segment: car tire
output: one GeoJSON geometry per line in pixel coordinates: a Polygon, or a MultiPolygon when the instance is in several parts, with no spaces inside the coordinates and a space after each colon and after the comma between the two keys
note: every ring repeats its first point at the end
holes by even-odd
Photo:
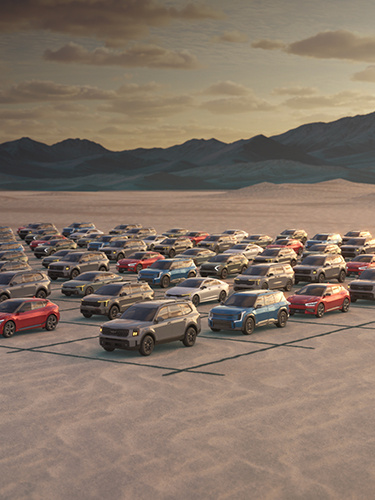
{"type": "Polygon", "coordinates": [[[2,302],[9,299],[9,297],[5,294],[1,294],[0,297],[0,302],[2,302]]]}
{"type": "Polygon", "coordinates": [[[299,281],[298,279],[295,279],[295,283],[296,285],[300,282],[299,281]]]}
{"type": "Polygon", "coordinates": [[[196,340],[197,334],[197,333],[196,329],[192,326],[191,326],[186,329],[183,341],[184,346],[189,347],[195,346],[194,345],[196,340]]]}
{"type": "Polygon", "coordinates": [[[243,334],[248,335],[252,334],[254,330],[255,326],[255,322],[253,318],[251,317],[247,317],[244,322],[243,328],[242,330],[243,334]]]}
{"type": "Polygon", "coordinates": [[[224,302],[227,296],[227,294],[225,290],[222,290],[219,295],[218,301],[221,303],[222,302],[224,302]]]}
{"type": "Polygon", "coordinates": [[[116,257],[117,262],[122,259],[124,259],[124,255],[125,254],[121,253],[116,257]]]}
{"type": "Polygon", "coordinates": [[[342,283],[344,282],[346,277],[346,273],[345,270],[342,269],[339,274],[338,279],[339,282],[342,283]]]}
{"type": "Polygon", "coordinates": [[[350,300],[346,297],[343,302],[341,309],[341,311],[345,313],[346,312],[348,312],[350,304],[350,300]]]}
{"type": "Polygon", "coordinates": [[[196,276],[196,272],[194,271],[190,271],[188,274],[188,278],[191,278],[196,276]]]}
{"type": "Polygon", "coordinates": [[[195,294],[192,298],[192,302],[195,307],[197,307],[198,306],[200,302],[200,298],[199,295],[195,294]]]}
{"type": "Polygon", "coordinates": [[[296,259],[292,259],[290,263],[291,267],[293,267],[297,264],[297,260],[296,259]]]}
{"type": "Polygon", "coordinates": [[[170,277],[168,275],[164,275],[166,276],[163,276],[161,280],[160,285],[163,288],[167,288],[169,286],[170,282],[170,277]]]}
{"type": "Polygon", "coordinates": [[[37,298],[45,299],[47,296],[47,294],[45,290],[42,289],[38,291],[35,296],[37,298]]]}
{"type": "Polygon", "coordinates": [[[222,279],[226,279],[228,275],[228,270],[225,268],[223,268],[220,274],[220,278],[222,279]]]}
{"type": "Polygon", "coordinates": [[[106,266],[103,266],[103,265],[99,267],[99,271],[107,271],[107,270],[106,266]]]}
{"type": "Polygon", "coordinates": [[[317,310],[315,316],[318,318],[324,317],[323,316],[325,312],[325,307],[323,303],[320,303],[317,308],[317,310]]]}
{"type": "Polygon", "coordinates": [[[115,319],[119,313],[120,311],[118,306],[117,305],[113,305],[110,309],[108,313],[108,318],[111,320],[115,319]]]}
{"type": "Polygon", "coordinates": [[[49,276],[52,281],[56,281],[57,279],[57,277],[56,276],[50,277],[52,276],[49,276]]]}
{"type": "Polygon", "coordinates": [[[244,265],[241,267],[240,274],[242,274],[246,271],[247,267],[248,266],[244,265]]]}
{"type": "Polygon", "coordinates": [[[70,277],[72,280],[76,278],[79,274],[79,273],[78,269],[73,269],[70,274],[70,277]]]}
{"type": "Polygon", "coordinates": [[[154,338],[150,335],[149,334],[145,335],[141,342],[141,344],[139,350],[140,354],[144,356],[148,356],[153,352],[155,344],[154,338]]]}
{"type": "Polygon", "coordinates": [[[265,289],[265,290],[269,288],[269,286],[267,282],[264,282],[261,287],[261,289],[265,289]]]}
{"type": "Polygon", "coordinates": [[[172,258],[176,255],[176,251],[174,249],[170,249],[168,254],[170,258],[172,258]]]}
{"type": "Polygon", "coordinates": [[[320,273],[318,276],[318,280],[316,280],[320,283],[323,283],[325,281],[325,277],[324,273],[320,273]]]}
{"type": "Polygon", "coordinates": [[[48,331],[50,331],[55,330],[58,323],[58,320],[55,314],[50,314],[47,318],[45,325],[45,329],[48,331]]]}
{"type": "Polygon", "coordinates": [[[117,269],[120,274],[124,273],[124,270],[120,268],[117,269]]]}
{"type": "Polygon", "coordinates": [[[93,287],[89,286],[90,287],[87,287],[84,293],[85,296],[89,295],[93,293],[94,293],[94,291],[93,287]]]}
{"type": "Polygon", "coordinates": [[[288,279],[284,288],[285,291],[290,291],[293,285],[293,283],[291,279],[288,279]]]}
{"type": "Polygon", "coordinates": [[[288,315],[286,311],[285,310],[281,310],[278,314],[278,319],[276,323],[276,326],[280,328],[284,328],[286,326],[288,318],[288,315]]]}
{"type": "Polygon", "coordinates": [[[104,346],[102,346],[105,351],[108,352],[112,352],[116,349],[114,347],[104,346]]]}
{"type": "Polygon", "coordinates": [[[8,338],[14,335],[16,328],[15,323],[12,321],[7,321],[4,326],[3,329],[3,337],[8,338]]]}
{"type": "Polygon", "coordinates": [[[69,291],[67,291],[63,292],[65,291],[61,292],[66,296],[70,296],[73,294],[69,291]]]}
{"type": "Polygon", "coordinates": [[[350,296],[352,297],[350,297],[351,303],[355,303],[357,300],[357,298],[355,297],[350,296]]]}
{"type": "Polygon", "coordinates": [[[37,254],[34,254],[36,258],[41,259],[42,256],[37,254]]]}
{"type": "Polygon", "coordinates": [[[92,313],[87,311],[82,311],[82,313],[85,318],[89,318],[92,317],[92,313]]]}
{"type": "Polygon", "coordinates": [[[136,267],[136,272],[139,273],[143,268],[141,264],[138,264],[136,267]]]}
{"type": "Polygon", "coordinates": [[[211,327],[209,328],[214,332],[220,332],[220,329],[211,327]]]}

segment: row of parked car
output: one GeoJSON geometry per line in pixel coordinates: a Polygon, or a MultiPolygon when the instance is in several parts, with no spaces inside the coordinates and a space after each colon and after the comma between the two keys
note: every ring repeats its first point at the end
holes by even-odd
{"type": "MultiPolygon", "coordinates": [[[[101,328],[100,343],[104,349],[109,351],[116,348],[137,349],[144,355],[150,354],[155,343],[181,339],[186,346],[193,345],[200,330],[200,318],[196,308],[201,302],[217,300],[222,304],[210,310],[208,325],[213,330],[240,330],[245,334],[251,333],[256,326],[272,323],[279,327],[285,327],[289,315],[301,312],[321,317],[326,311],[337,309],[347,312],[351,300],[371,297],[358,296],[354,281],[350,285],[350,292],[340,284],[324,283],[328,279],[336,278],[340,282],[345,280],[346,272],[364,274],[371,271],[374,255],[366,252],[371,248],[371,235],[360,232],[350,232],[343,238],[332,233],[322,233],[309,240],[304,230],[285,230],[274,240],[266,235],[251,235],[239,230],[229,230],[219,235],[175,229],[162,236],[165,241],[157,251],[156,234],[150,234],[140,241],[129,234],[140,236],[140,226],[119,225],[111,231],[111,241],[142,242],[147,248],[134,253],[130,259],[114,257],[102,251],[77,251],[78,242],[86,238],[86,246],[104,237],[99,232],[79,236],[79,223],[66,227],[56,239],[55,232],[44,236],[35,232],[45,228],[36,227],[20,228],[18,233],[35,252],[42,244],[29,235],[49,237],[46,241],[72,241],[74,247],[57,250],[43,259],[43,265],[48,268],[48,276],[36,277],[37,273],[31,270],[22,275],[22,285],[29,281],[29,293],[37,299],[11,299],[17,288],[17,272],[6,284],[11,291],[10,297],[0,294],[0,327],[4,336],[10,336],[19,328],[15,321],[8,318],[12,311],[5,312],[7,319],[1,319],[3,305],[15,309],[17,318],[24,309],[39,311],[39,319],[36,327],[55,328],[60,314],[47,308],[55,307],[46,297],[50,294],[49,279],[68,278],[61,287],[64,295],[83,294],[80,311],[86,318],[96,314],[106,315],[111,320],[101,328]],[[361,238],[366,240],[357,252],[358,266],[350,269],[340,253],[324,252],[331,244],[342,250],[352,238],[361,238]],[[179,281],[178,285],[167,290],[163,300],[155,301],[153,285],[168,288],[170,284],[179,281]],[[281,289],[290,290],[294,282],[311,282],[286,299],[281,289]],[[127,282],[119,275],[124,272],[138,272],[138,282],[127,282]],[[234,293],[229,296],[229,285],[224,279],[230,274],[238,274],[234,281],[234,293]],[[47,287],[31,288],[31,282],[43,281],[47,277],[47,287]],[[176,247],[175,242],[189,239],[186,249],[176,247]],[[117,273],[110,272],[109,260],[117,261],[117,273]],[[297,263],[307,248],[310,253],[301,265],[297,263]],[[323,250],[315,255],[313,245],[324,245],[323,250]],[[190,236],[176,235],[182,231],[190,236]],[[316,260],[306,265],[308,258],[316,260]],[[172,257],[168,254],[177,249],[172,257]],[[122,318],[116,317],[123,311],[122,318]],[[279,278],[285,274],[285,281],[279,278]],[[200,265],[200,277],[197,269],[200,265]]],[[[0,272],[0,279],[7,280],[5,272],[0,272]]],[[[2,241],[2,234],[0,226],[0,252],[2,241]]],[[[92,227],[85,232],[97,230],[92,227]]]]}

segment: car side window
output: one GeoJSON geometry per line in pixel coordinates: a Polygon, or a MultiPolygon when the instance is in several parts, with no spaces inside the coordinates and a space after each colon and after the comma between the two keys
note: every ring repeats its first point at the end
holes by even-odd
{"type": "Polygon", "coordinates": [[[24,303],[21,307],[20,306],[19,312],[23,312],[21,313],[27,312],[32,310],[31,303],[29,302],[24,303]]]}
{"type": "Polygon", "coordinates": [[[255,304],[255,308],[263,307],[265,304],[265,300],[263,296],[259,297],[257,297],[255,304]]]}
{"type": "Polygon", "coordinates": [[[47,301],[43,301],[45,300],[41,301],[37,301],[30,303],[31,305],[31,309],[34,310],[40,309],[46,306],[47,305],[47,301]]]}
{"type": "Polygon", "coordinates": [[[169,318],[169,313],[168,308],[167,306],[163,306],[159,311],[156,317],[156,319],[159,321],[157,322],[164,321],[169,318]]]}
{"type": "Polygon", "coordinates": [[[172,318],[178,317],[183,315],[180,305],[181,304],[174,304],[169,306],[169,317],[172,318]]]}
{"type": "Polygon", "coordinates": [[[274,304],[274,296],[275,295],[271,294],[264,297],[264,303],[266,306],[274,304]]]}

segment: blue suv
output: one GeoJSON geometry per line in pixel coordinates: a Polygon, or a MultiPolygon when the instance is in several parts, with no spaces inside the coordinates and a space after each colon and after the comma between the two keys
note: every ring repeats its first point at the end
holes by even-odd
{"type": "Polygon", "coordinates": [[[138,275],[138,281],[145,281],[151,285],[159,285],[163,288],[168,287],[170,283],[176,282],[188,278],[193,277],[197,275],[197,269],[192,259],[184,259],[181,258],[177,259],[165,259],[156,261],[149,267],[140,271],[138,275]]]}
{"type": "Polygon", "coordinates": [[[250,335],[253,331],[255,327],[272,323],[281,328],[286,326],[289,315],[289,308],[288,303],[282,291],[260,290],[233,293],[222,305],[215,307],[209,312],[208,323],[211,330],[216,332],[222,329],[227,330],[241,330],[243,334],[250,335]]]}

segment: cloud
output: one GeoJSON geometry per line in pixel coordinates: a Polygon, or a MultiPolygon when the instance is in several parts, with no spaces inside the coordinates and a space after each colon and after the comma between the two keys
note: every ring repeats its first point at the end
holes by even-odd
{"type": "Polygon", "coordinates": [[[210,95],[223,95],[242,96],[247,95],[252,92],[252,90],[240,84],[238,84],[232,81],[224,81],[213,84],[203,91],[203,94],[210,95]]]}
{"type": "Polygon", "coordinates": [[[252,43],[252,48],[260,48],[268,50],[280,49],[287,53],[296,55],[316,58],[321,59],[338,59],[354,61],[371,62],[375,62],[375,37],[363,37],[345,30],[339,30],[335,31],[330,31],[322,32],[308,38],[288,44],[284,44],[270,40],[260,40],[252,43]]]}
{"type": "Polygon", "coordinates": [[[91,37],[106,41],[107,46],[120,46],[130,40],[138,39],[148,34],[150,28],[167,26],[174,21],[196,22],[201,20],[222,19],[224,16],[220,9],[210,7],[194,2],[190,2],[184,7],[180,9],[167,5],[160,0],[16,0],[2,0],[1,8],[0,29],[2,33],[11,33],[38,30],[44,30],[76,36],[91,37]]]}
{"type": "Polygon", "coordinates": [[[354,74],[351,79],[354,81],[373,82],[375,82],[375,65],[371,65],[369,66],[363,70],[354,74]]]}
{"type": "Polygon", "coordinates": [[[246,43],[250,40],[249,39],[247,35],[237,30],[232,30],[234,31],[226,31],[221,34],[221,35],[213,37],[212,40],[213,42],[224,43],[246,43]]]}
{"type": "Polygon", "coordinates": [[[55,51],[48,49],[44,52],[44,59],[51,61],[63,63],[75,63],[102,66],[141,67],[172,69],[195,69],[199,67],[197,59],[187,51],[176,51],[165,49],[156,45],[148,44],[138,44],[122,51],[116,51],[103,47],[90,51],[80,45],[73,43],[69,43],[55,51]]]}
{"type": "Polygon", "coordinates": [[[304,96],[309,96],[317,93],[317,89],[316,88],[308,87],[301,87],[297,86],[295,87],[285,87],[275,88],[272,92],[273,95],[277,95],[284,96],[282,95],[304,96]]]}
{"type": "Polygon", "coordinates": [[[354,91],[344,91],[329,95],[319,95],[299,97],[294,97],[285,101],[284,105],[294,109],[334,108],[341,107],[349,107],[350,110],[354,106],[371,105],[372,102],[375,102],[375,96],[369,95],[354,91]]]}
{"type": "Polygon", "coordinates": [[[245,97],[232,97],[208,101],[200,105],[201,109],[204,109],[214,114],[223,114],[229,115],[238,114],[256,111],[270,111],[275,107],[263,100],[252,95],[245,97]]]}

